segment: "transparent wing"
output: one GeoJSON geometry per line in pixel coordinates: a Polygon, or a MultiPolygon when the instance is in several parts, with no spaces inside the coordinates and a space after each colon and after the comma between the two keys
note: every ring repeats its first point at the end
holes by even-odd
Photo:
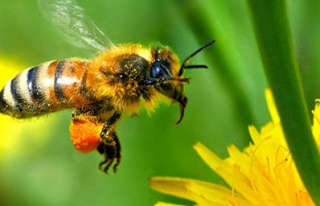
{"type": "Polygon", "coordinates": [[[111,41],[94,23],[85,13],[82,7],[77,4],[75,0],[38,0],[38,4],[42,13],[45,17],[49,19],[61,34],[67,38],[69,42],[75,45],[75,46],[87,49],[92,49],[96,51],[104,51],[108,47],[112,46],[113,47],[115,46],[111,41]]]}

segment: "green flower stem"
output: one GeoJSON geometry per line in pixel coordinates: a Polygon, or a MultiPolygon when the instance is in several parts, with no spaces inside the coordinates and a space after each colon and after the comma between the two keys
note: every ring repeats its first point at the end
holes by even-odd
{"type": "Polygon", "coordinates": [[[293,50],[291,34],[288,23],[286,0],[259,0],[248,0],[249,9],[251,10],[252,19],[262,59],[267,77],[274,96],[287,142],[292,155],[294,159],[300,175],[306,187],[316,204],[320,206],[320,156],[314,139],[312,136],[310,120],[308,116],[298,69],[293,50]]]}

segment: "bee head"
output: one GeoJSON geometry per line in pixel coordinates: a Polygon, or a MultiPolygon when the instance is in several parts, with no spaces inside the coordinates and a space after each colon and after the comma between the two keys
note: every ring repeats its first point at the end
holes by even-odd
{"type": "Polygon", "coordinates": [[[185,59],[182,64],[180,68],[178,59],[174,53],[167,47],[161,50],[157,48],[153,49],[153,53],[154,61],[151,66],[150,71],[149,77],[145,79],[142,83],[144,85],[152,85],[159,92],[165,96],[179,103],[180,109],[180,117],[176,123],[176,125],[180,123],[183,118],[184,114],[184,110],[187,104],[187,98],[184,93],[184,82],[190,83],[190,78],[183,78],[184,69],[199,68],[207,68],[207,65],[188,65],[190,58],[192,57],[207,47],[214,43],[214,41],[211,41],[194,52],[185,59]]]}

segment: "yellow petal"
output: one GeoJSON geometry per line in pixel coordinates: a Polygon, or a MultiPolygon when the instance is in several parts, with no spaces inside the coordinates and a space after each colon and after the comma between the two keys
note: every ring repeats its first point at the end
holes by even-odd
{"type": "Polygon", "coordinates": [[[245,206],[249,204],[249,202],[244,199],[241,195],[235,194],[230,190],[222,186],[216,185],[206,186],[202,184],[198,184],[198,183],[194,181],[187,185],[187,186],[190,191],[190,194],[194,200],[199,204],[197,205],[214,205],[219,206],[219,205],[223,206],[227,204],[230,205],[237,205],[241,206],[241,205],[245,206]]]}
{"type": "Polygon", "coordinates": [[[270,89],[266,89],[265,92],[266,99],[269,111],[273,122],[276,123],[280,122],[280,118],[278,113],[277,110],[272,93],[270,89]]]}
{"type": "Polygon", "coordinates": [[[158,191],[163,193],[172,195],[183,198],[188,199],[189,199],[189,193],[186,187],[186,185],[189,181],[193,181],[191,180],[179,178],[159,177],[154,177],[150,179],[150,187],[158,191]]]}
{"type": "Polygon", "coordinates": [[[199,185],[201,185],[208,188],[216,188],[224,192],[228,192],[228,190],[221,186],[217,186],[213,184],[210,183],[197,180],[189,179],[185,178],[163,177],[154,177],[150,179],[150,187],[153,189],[166,194],[172,195],[186,199],[193,201],[195,200],[190,196],[190,192],[188,188],[188,185],[195,183],[199,185]]]}
{"type": "Polygon", "coordinates": [[[196,143],[198,144],[194,145],[194,149],[196,150],[199,155],[211,169],[216,170],[218,166],[222,164],[223,162],[223,160],[221,159],[207,148],[203,145],[200,143],[196,143]]]}
{"type": "Polygon", "coordinates": [[[314,111],[313,112],[314,117],[313,120],[313,125],[312,130],[313,128],[313,134],[316,140],[318,147],[319,149],[320,147],[320,99],[316,99],[315,102],[316,102],[314,111]]]}
{"type": "Polygon", "coordinates": [[[199,143],[197,143],[194,147],[197,152],[208,166],[213,170],[220,176],[230,185],[235,186],[244,197],[248,198],[251,202],[255,202],[255,199],[251,199],[252,195],[251,194],[253,193],[249,179],[242,173],[239,170],[239,166],[235,164],[229,163],[228,161],[224,161],[221,159],[207,148],[203,145],[199,143]]]}
{"type": "Polygon", "coordinates": [[[176,204],[162,202],[158,202],[154,205],[157,206],[182,206],[184,205],[176,204]]]}

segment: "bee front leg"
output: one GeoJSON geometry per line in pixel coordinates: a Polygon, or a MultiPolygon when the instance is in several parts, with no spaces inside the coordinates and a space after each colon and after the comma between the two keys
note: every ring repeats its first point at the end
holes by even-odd
{"type": "Polygon", "coordinates": [[[118,139],[117,135],[113,128],[114,124],[118,121],[122,113],[116,112],[104,123],[102,130],[100,134],[101,142],[97,149],[99,153],[104,155],[105,156],[105,160],[100,163],[99,166],[100,169],[104,169],[102,170],[107,173],[108,170],[116,158],[116,162],[113,168],[114,172],[116,172],[117,168],[120,163],[121,158],[120,149],[121,149],[119,140],[118,139]]]}

